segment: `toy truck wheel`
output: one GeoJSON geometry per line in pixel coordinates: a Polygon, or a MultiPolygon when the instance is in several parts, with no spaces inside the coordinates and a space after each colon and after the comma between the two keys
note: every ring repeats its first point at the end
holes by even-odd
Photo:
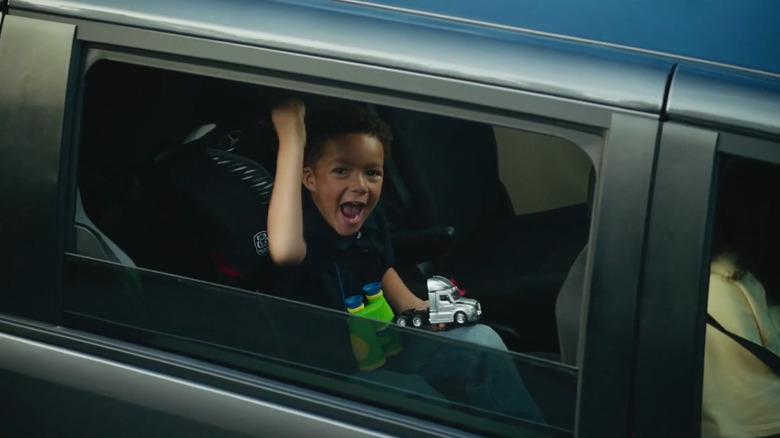
{"type": "Polygon", "coordinates": [[[419,328],[423,325],[423,319],[421,315],[414,315],[412,318],[411,322],[414,327],[419,328]]]}
{"type": "Polygon", "coordinates": [[[462,325],[466,323],[467,322],[467,318],[464,312],[457,312],[454,316],[454,320],[458,325],[462,325]]]}
{"type": "Polygon", "coordinates": [[[408,322],[406,317],[404,316],[397,316],[395,319],[395,323],[400,326],[406,326],[408,322]]]}

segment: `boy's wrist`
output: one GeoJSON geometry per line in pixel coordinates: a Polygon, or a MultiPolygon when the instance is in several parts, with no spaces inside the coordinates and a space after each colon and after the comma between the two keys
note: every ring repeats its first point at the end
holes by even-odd
{"type": "Polygon", "coordinates": [[[305,145],[303,140],[297,137],[288,137],[284,138],[279,138],[279,146],[280,150],[286,150],[298,151],[303,152],[305,145]]]}

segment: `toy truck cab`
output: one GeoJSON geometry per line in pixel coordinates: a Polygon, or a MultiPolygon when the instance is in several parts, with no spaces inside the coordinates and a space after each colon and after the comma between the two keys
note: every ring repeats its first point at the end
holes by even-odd
{"type": "Polygon", "coordinates": [[[469,322],[475,322],[480,319],[482,312],[481,305],[477,300],[463,297],[459,289],[449,280],[441,276],[433,276],[427,280],[427,285],[429,300],[429,322],[433,324],[436,323],[449,323],[454,322],[460,325],[469,322]]]}
{"type": "Polygon", "coordinates": [[[481,318],[482,311],[480,303],[474,299],[463,297],[460,290],[449,280],[441,276],[433,276],[427,280],[427,285],[429,301],[429,309],[425,311],[409,310],[397,315],[394,319],[395,323],[403,326],[410,325],[417,327],[427,324],[450,323],[454,322],[459,325],[476,322],[481,318]]]}

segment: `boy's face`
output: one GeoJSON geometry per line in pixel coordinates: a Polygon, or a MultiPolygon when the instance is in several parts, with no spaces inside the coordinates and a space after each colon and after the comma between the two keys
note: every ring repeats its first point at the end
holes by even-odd
{"type": "Polygon", "coordinates": [[[322,154],[313,167],[303,167],[303,183],[310,192],[314,203],[329,225],[340,235],[351,235],[358,232],[366,219],[375,207],[380,197],[383,179],[384,151],[382,143],[375,137],[365,134],[348,134],[325,141],[322,154]]]}

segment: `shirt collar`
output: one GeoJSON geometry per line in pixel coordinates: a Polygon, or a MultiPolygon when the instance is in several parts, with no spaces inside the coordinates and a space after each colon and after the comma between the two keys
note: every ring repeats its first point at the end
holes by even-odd
{"type": "Polygon", "coordinates": [[[356,246],[360,248],[367,248],[374,247],[381,251],[384,246],[373,240],[373,232],[378,230],[378,225],[373,212],[367,217],[361,228],[357,233],[347,236],[340,235],[330,226],[316,207],[312,206],[304,211],[304,229],[307,234],[310,233],[325,241],[326,244],[332,245],[341,250],[347,249],[354,244],[356,246]]]}

